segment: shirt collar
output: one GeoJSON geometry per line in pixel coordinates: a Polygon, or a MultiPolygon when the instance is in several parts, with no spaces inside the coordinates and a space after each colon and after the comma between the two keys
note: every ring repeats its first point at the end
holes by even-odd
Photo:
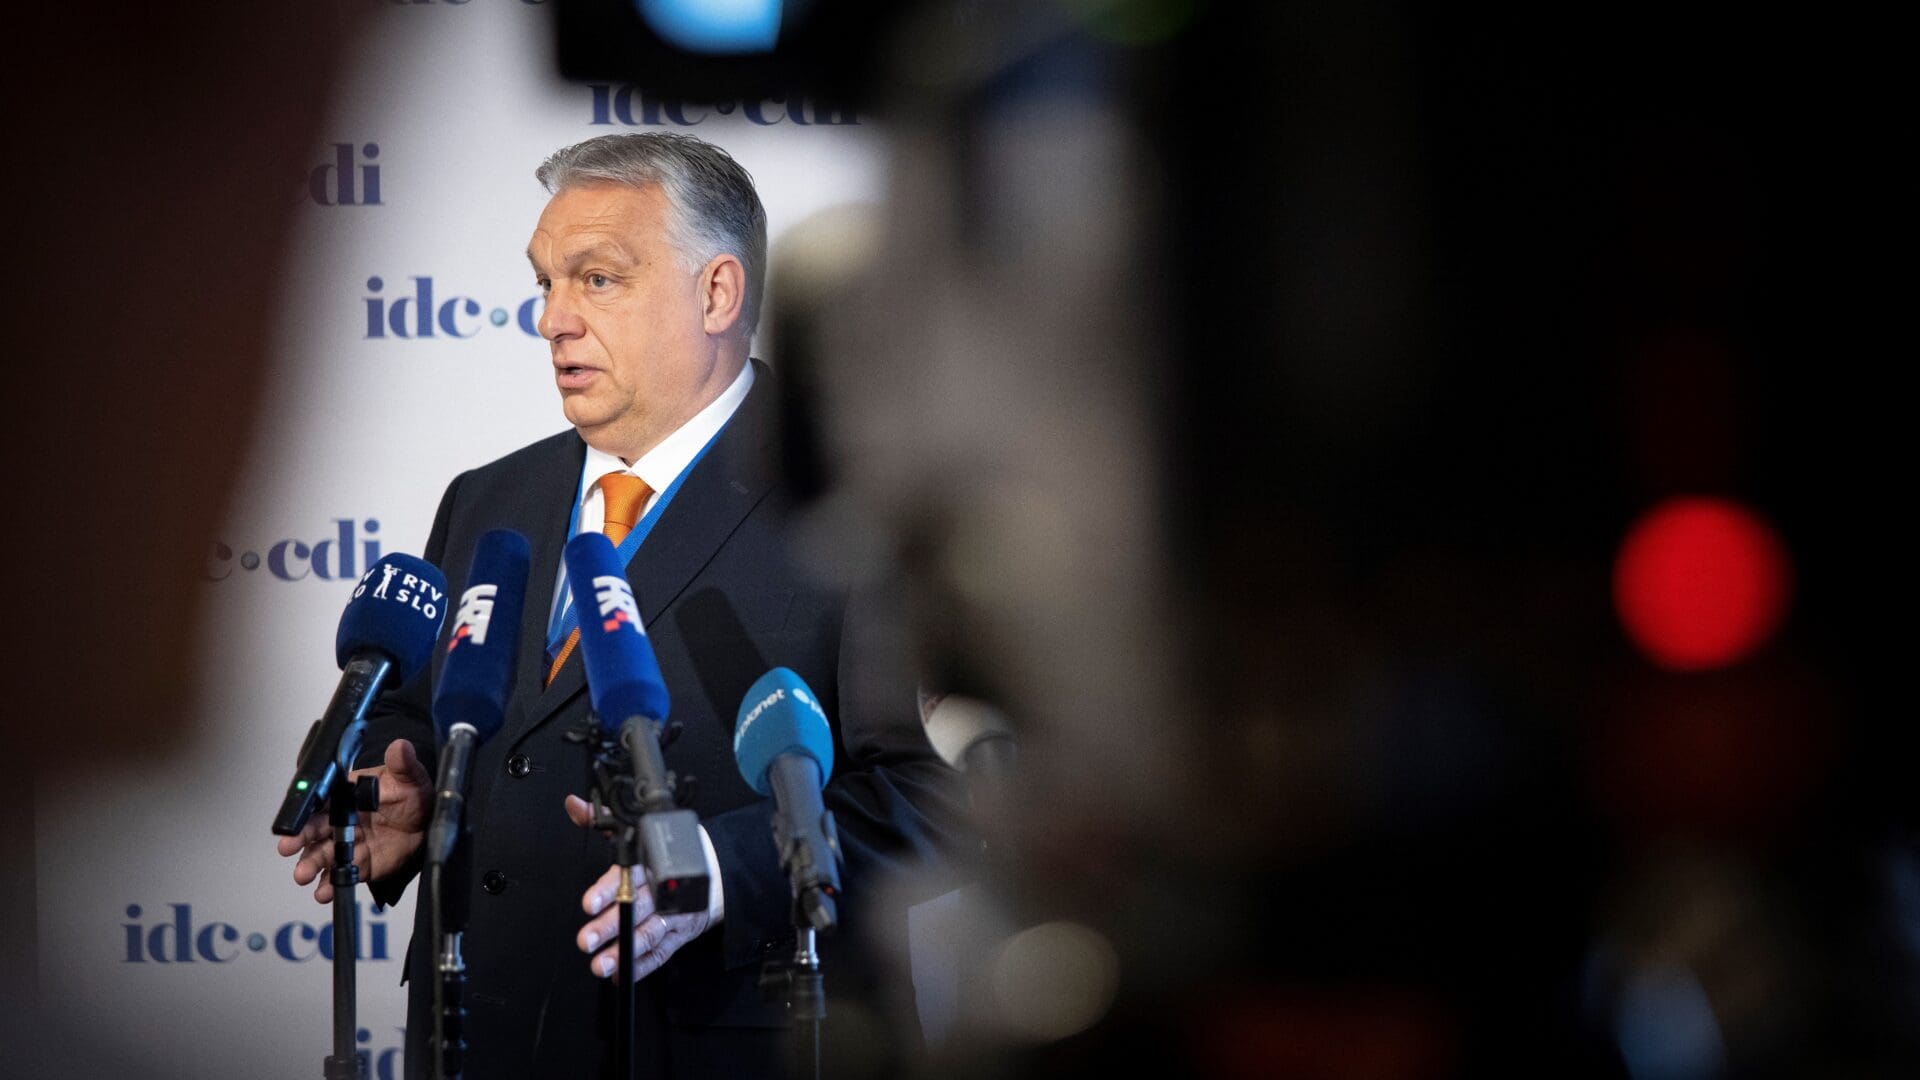
{"type": "Polygon", "coordinates": [[[755,379],[754,363],[749,360],[735,379],[717,398],[629,467],[618,456],[587,446],[580,489],[584,498],[593,495],[598,479],[609,473],[629,472],[639,477],[655,494],[666,490],[728,421],[744,400],[755,379]]]}

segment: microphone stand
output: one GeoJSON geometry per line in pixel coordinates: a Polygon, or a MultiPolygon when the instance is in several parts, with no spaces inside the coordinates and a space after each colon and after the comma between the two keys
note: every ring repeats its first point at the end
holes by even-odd
{"type": "Polygon", "coordinates": [[[796,1022],[793,1049],[792,1075],[796,1077],[810,1076],[818,1080],[821,1074],[821,1027],[826,1014],[826,1004],[815,928],[796,919],[796,950],[791,959],[785,962],[771,960],[761,978],[762,987],[773,997],[784,998],[791,1018],[796,1022]]]}
{"type": "Polygon", "coordinates": [[[468,1048],[464,1036],[466,970],[461,950],[462,935],[467,925],[464,872],[455,873],[454,895],[463,901],[457,911],[449,911],[444,881],[446,864],[437,860],[429,866],[431,914],[430,940],[438,943],[433,1009],[434,1023],[433,1039],[434,1075],[445,1080],[457,1080],[464,1068],[464,1056],[468,1048]]]}
{"type": "MultiPolygon", "coordinates": [[[[796,933],[796,949],[789,961],[769,960],[760,977],[760,986],[769,999],[784,1001],[794,1025],[792,1076],[819,1079],[821,1072],[821,1029],[827,1013],[817,934],[837,927],[837,908],[831,893],[816,884],[797,889],[790,911],[790,919],[796,933]]],[[[776,843],[782,846],[784,863],[787,838],[775,821],[776,843]]]]}
{"type": "Polygon", "coordinates": [[[370,1071],[367,1053],[358,1048],[356,1006],[357,915],[355,889],[360,873],[354,859],[358,811],[371,813],[378,809],[378,781],[368,775],[343,790],[342,783],[335,784],[328,800],[329,820],[334,832],[334,865],[330,878],[333,889],[333,1054],[324,1059],[325,1080],[366,1080],[370,1071]]]}
{"type": "MultiPolygon", "coordinates": [[[[626,719],[617,738],[599,723],[597,716],[590,716],[586,725],[568,736],[571,741],[587,743],[591,756],[591,788],[595,818],[592,826],[608,836],[613,846],[615,864],[619,869],[617,930],[616,1015],[614,1023],[615,1077],[632,1076],[636,990],[634,975],[633,937],[635,925],[633,867],[642,861],[642,821],[651,815],[675,810],[675,778],[665,770],[661,755],[663,737],[670,742],[679,726],[669,724],[664,731],[650,718],[637,716],[626,719]]],[[[661,908],[662,898],[654,897],[657,910],[661,908]]]]}

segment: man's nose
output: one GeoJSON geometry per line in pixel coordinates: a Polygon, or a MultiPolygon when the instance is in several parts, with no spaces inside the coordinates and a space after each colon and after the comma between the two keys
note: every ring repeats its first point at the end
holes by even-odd
{"type": "Polygon", "coordinates": [[[536,326],[541,336],[552,343],[581,333],[582,325],[564,289],[559,286],[549,290],[536,326]]]}

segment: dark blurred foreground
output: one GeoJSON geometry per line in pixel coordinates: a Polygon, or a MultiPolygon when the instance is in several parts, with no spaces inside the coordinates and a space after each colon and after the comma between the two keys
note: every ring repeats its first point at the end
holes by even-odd
{"type": "Polygon", "coordinates": [[[1868,30],[1612,10],[1547,22],[1359,5],[921,5],[879,35],[869,92],[896,129],[895,187],[866,273],[813,273],[840,230],[790,239],[779,353],[815,390],[823,530],[886,541],[922,600],[916,636],[935,684],[998,704],[1021,731],[1024,781],[990,821],[989,911],[960,951],[976,958],[937,1072],[1096,1073],[1143,1065],[1177,1075],[1403,1077],[1536,1073],[1641,1077],[1905,1075],[1920,1061],[1920,876],[1905,789],[1914,737],[1881,695],[1891,669],[1877,653],[1885,394],[1873,390],[1892,327],[1895,123],[1868,30]],[[1654,529],[1690,517],[1751,532],[1654,529]]]}

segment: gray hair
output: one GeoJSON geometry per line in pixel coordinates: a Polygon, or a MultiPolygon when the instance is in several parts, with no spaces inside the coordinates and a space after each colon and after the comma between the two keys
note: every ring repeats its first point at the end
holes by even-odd
{"type": "Polygon", "coordinates": [[[694,136],[678,133],[648,132],[605,134],[558,150],[536,169],[536,178],[552,194],[588,184],[611,183],[637,188],[659,185],[669,206],[666,239],[688,271],[697,270],[720,253],[732,254],[741,261],[747,284],[739,324],[750,339],[757,324],[765,278],[767,237],[766,216],[749,174],[727,152],[694,136]]]}

